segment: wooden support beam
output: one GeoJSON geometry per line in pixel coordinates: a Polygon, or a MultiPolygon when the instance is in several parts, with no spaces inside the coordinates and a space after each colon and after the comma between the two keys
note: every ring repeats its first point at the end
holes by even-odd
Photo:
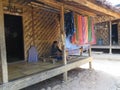
{"type": "Polygon", "coordinates": [[[83,15],[86,15],[94,17],[97,15],[91,12],[86,11],[79,8],[76,8],[76,7],[65,4],[64,6],[66,10],[67,9],[70,10],[83,15]]]}
{"type": "Polygon", "coordinates": [[[66,37],[64,27],[64,6],[62,6],[61,9],[61,31],[63,36],[62,40],[63,44],[63,55],[64,65],[68,64],[67,63],[66,58],[66,54],[65,41],[66,37]]]}
{"type": "MultiPolygon", "coordinates": [[[[73,11],[79,14],[87,15],[91,16],[95,16],[97,15],[91,12],[86,11],[76,7],[69,5],[64,3],[64,9],[65,7],[65,9],[73,11]]],[[[60,10],[60,8],[63,4],[63,3],[59,2],[56,2],[52,0],[36,0],[43,3],[47,5],[55,8],[60,10]]]]}
{"type": "Polygon", "coordinates": [[[39,2],[44,3],[44,4],[55,8],[60,10],[61,8],[61,6],[57,4],[50,0],[36,0],[39,2]]]}
{"type": "MultiPolygon", "coordinates": [[[[89,52],[89,57],[91,57],[91,44],[89,47],[89,51],[88,54],[89,52]]],[[[89,65],[89,69],[92,69],[92,62],[90,60],[89,65]]]]}
{"type": "Polygon", "coordinates": [[[112,45],[112,25],[111,21],[109,21],[110,31],[109,33],[110,35],[109,39],[110,37],[110,43],[109,54],[112,54],[112,47],[111,49],[112,45]]]}
{"type": "Polygon", "coordinates": [[[7,65],[6,52],[5,38],[4,22],[4,16],[3,9],[2,0],[0,0],[0,50],[1,56],[2,70],[2,75],[3,83],[7,83],[8,81],[8,70],[7,65]]]}
{"type": "Polygon", "coordinates": [[[68,1],[71,2],[71,1],[77,3],[86,7],[95,11],[97,11],[101,13],[103,13],[107,15],[112,16],[118,18],[120,18],[120,14],[109,9],[105,8],[101,6],[99,6],[87,0],[65,0],[67,3],[68,1]]]}
{"type": "Polygon", "coordinates": [[[90,58],[91,56],[91,46],[89,46],[89,53],[88,51],[90,58]]]}
{"type": "MultiPolygon", "coordinates": [[[[66,36],[64,28],[64,6],[61,6],[61,21],[60,19],[61,25],[61,33],[62,37],[63,49],[63,61],[65,66],[67,64],[66,55],[66,49],[65,44],[66,40],[65,42],[66,36]]],[[[66,81],[67,81],[67,71],[65,71],[63,75],[63,80],[66,81]]]]}

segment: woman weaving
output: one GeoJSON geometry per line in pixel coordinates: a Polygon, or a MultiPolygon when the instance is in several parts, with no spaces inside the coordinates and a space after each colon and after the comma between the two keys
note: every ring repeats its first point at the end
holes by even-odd
{"type": "Polygon", "coordinates": [[[52,57],[57,59],[58,60],[62,60],[62,49],[61,51],[58,45],[58,42],[56,41],[54,41],[51,48],[51,53],[52,57]]]}

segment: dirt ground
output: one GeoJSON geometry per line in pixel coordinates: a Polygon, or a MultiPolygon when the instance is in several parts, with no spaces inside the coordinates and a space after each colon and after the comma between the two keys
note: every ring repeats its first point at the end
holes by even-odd
{"type": "Polygon", "coordinates": [[[120,61],[108,60],[94,60],[93,63],[93,69],[91,70],[88,69],[88,64],[82,66],[70,71],[68,74],[68,81],[66,82],[62,82],[62,75],[56,76],[58,77],[52,78],[50,79],[37,84],[26,88],[22,90],[120,90],[120,61]]]}

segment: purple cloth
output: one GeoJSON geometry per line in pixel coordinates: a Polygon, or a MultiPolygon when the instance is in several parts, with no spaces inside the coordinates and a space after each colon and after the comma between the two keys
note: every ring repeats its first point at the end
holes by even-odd
{"type": "Polygon", "coordinates": [[[38,60],[38,54],[37,49],[33,46],[31,47],[30,48],[28,52],[28,62],[37,62],[38,60]]]}

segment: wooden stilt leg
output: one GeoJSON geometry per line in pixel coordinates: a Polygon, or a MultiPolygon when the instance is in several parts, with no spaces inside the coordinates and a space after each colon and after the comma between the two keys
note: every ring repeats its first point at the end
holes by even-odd
{"type": "Polygon", "coordinates": [[[89,69],[92,69],[92,62],[89,62],[89,69]]]}
{"type": "MultiPolygon", "coordinates": [[[[66,55],[65,41],[66,37],[64,27],[64,6],[62,6],[61,9],[61,30],[62,34],[61,32],[62,36],[63,48],[63,62],[65,66],[67,64],[66,55]]],[[[67,81],[67,71],[63,73],[63,80],[66,81],[67,81]]]]}
{"type": "Polygon", "coordinates": [[[0,0],[0,48],[1,60],[2,66],[1,64],[2,68],[2,75],[3,83],[7,83],[8,81],[8,69],[7,64],[6,51],[5,39],[5,35],[4,24],[4,20],[3,9],[2,0],[0,0]]]}
{"type": "MultiPolygon", "coordinates": [[[[90,60],[89,65],[89,69],[92,69],[92,62],[90,60]]],[[[90,58],[91,56],[91,45],[89,48],[89,53],[88,51],[90,58]]]]}
{"type": "Polygon", "coordinates": [[[65,71],[67,72],[64,72],[63,77],[63,79],[66,83],[67,79],[67,73],[69,72],[65,71]]]}

